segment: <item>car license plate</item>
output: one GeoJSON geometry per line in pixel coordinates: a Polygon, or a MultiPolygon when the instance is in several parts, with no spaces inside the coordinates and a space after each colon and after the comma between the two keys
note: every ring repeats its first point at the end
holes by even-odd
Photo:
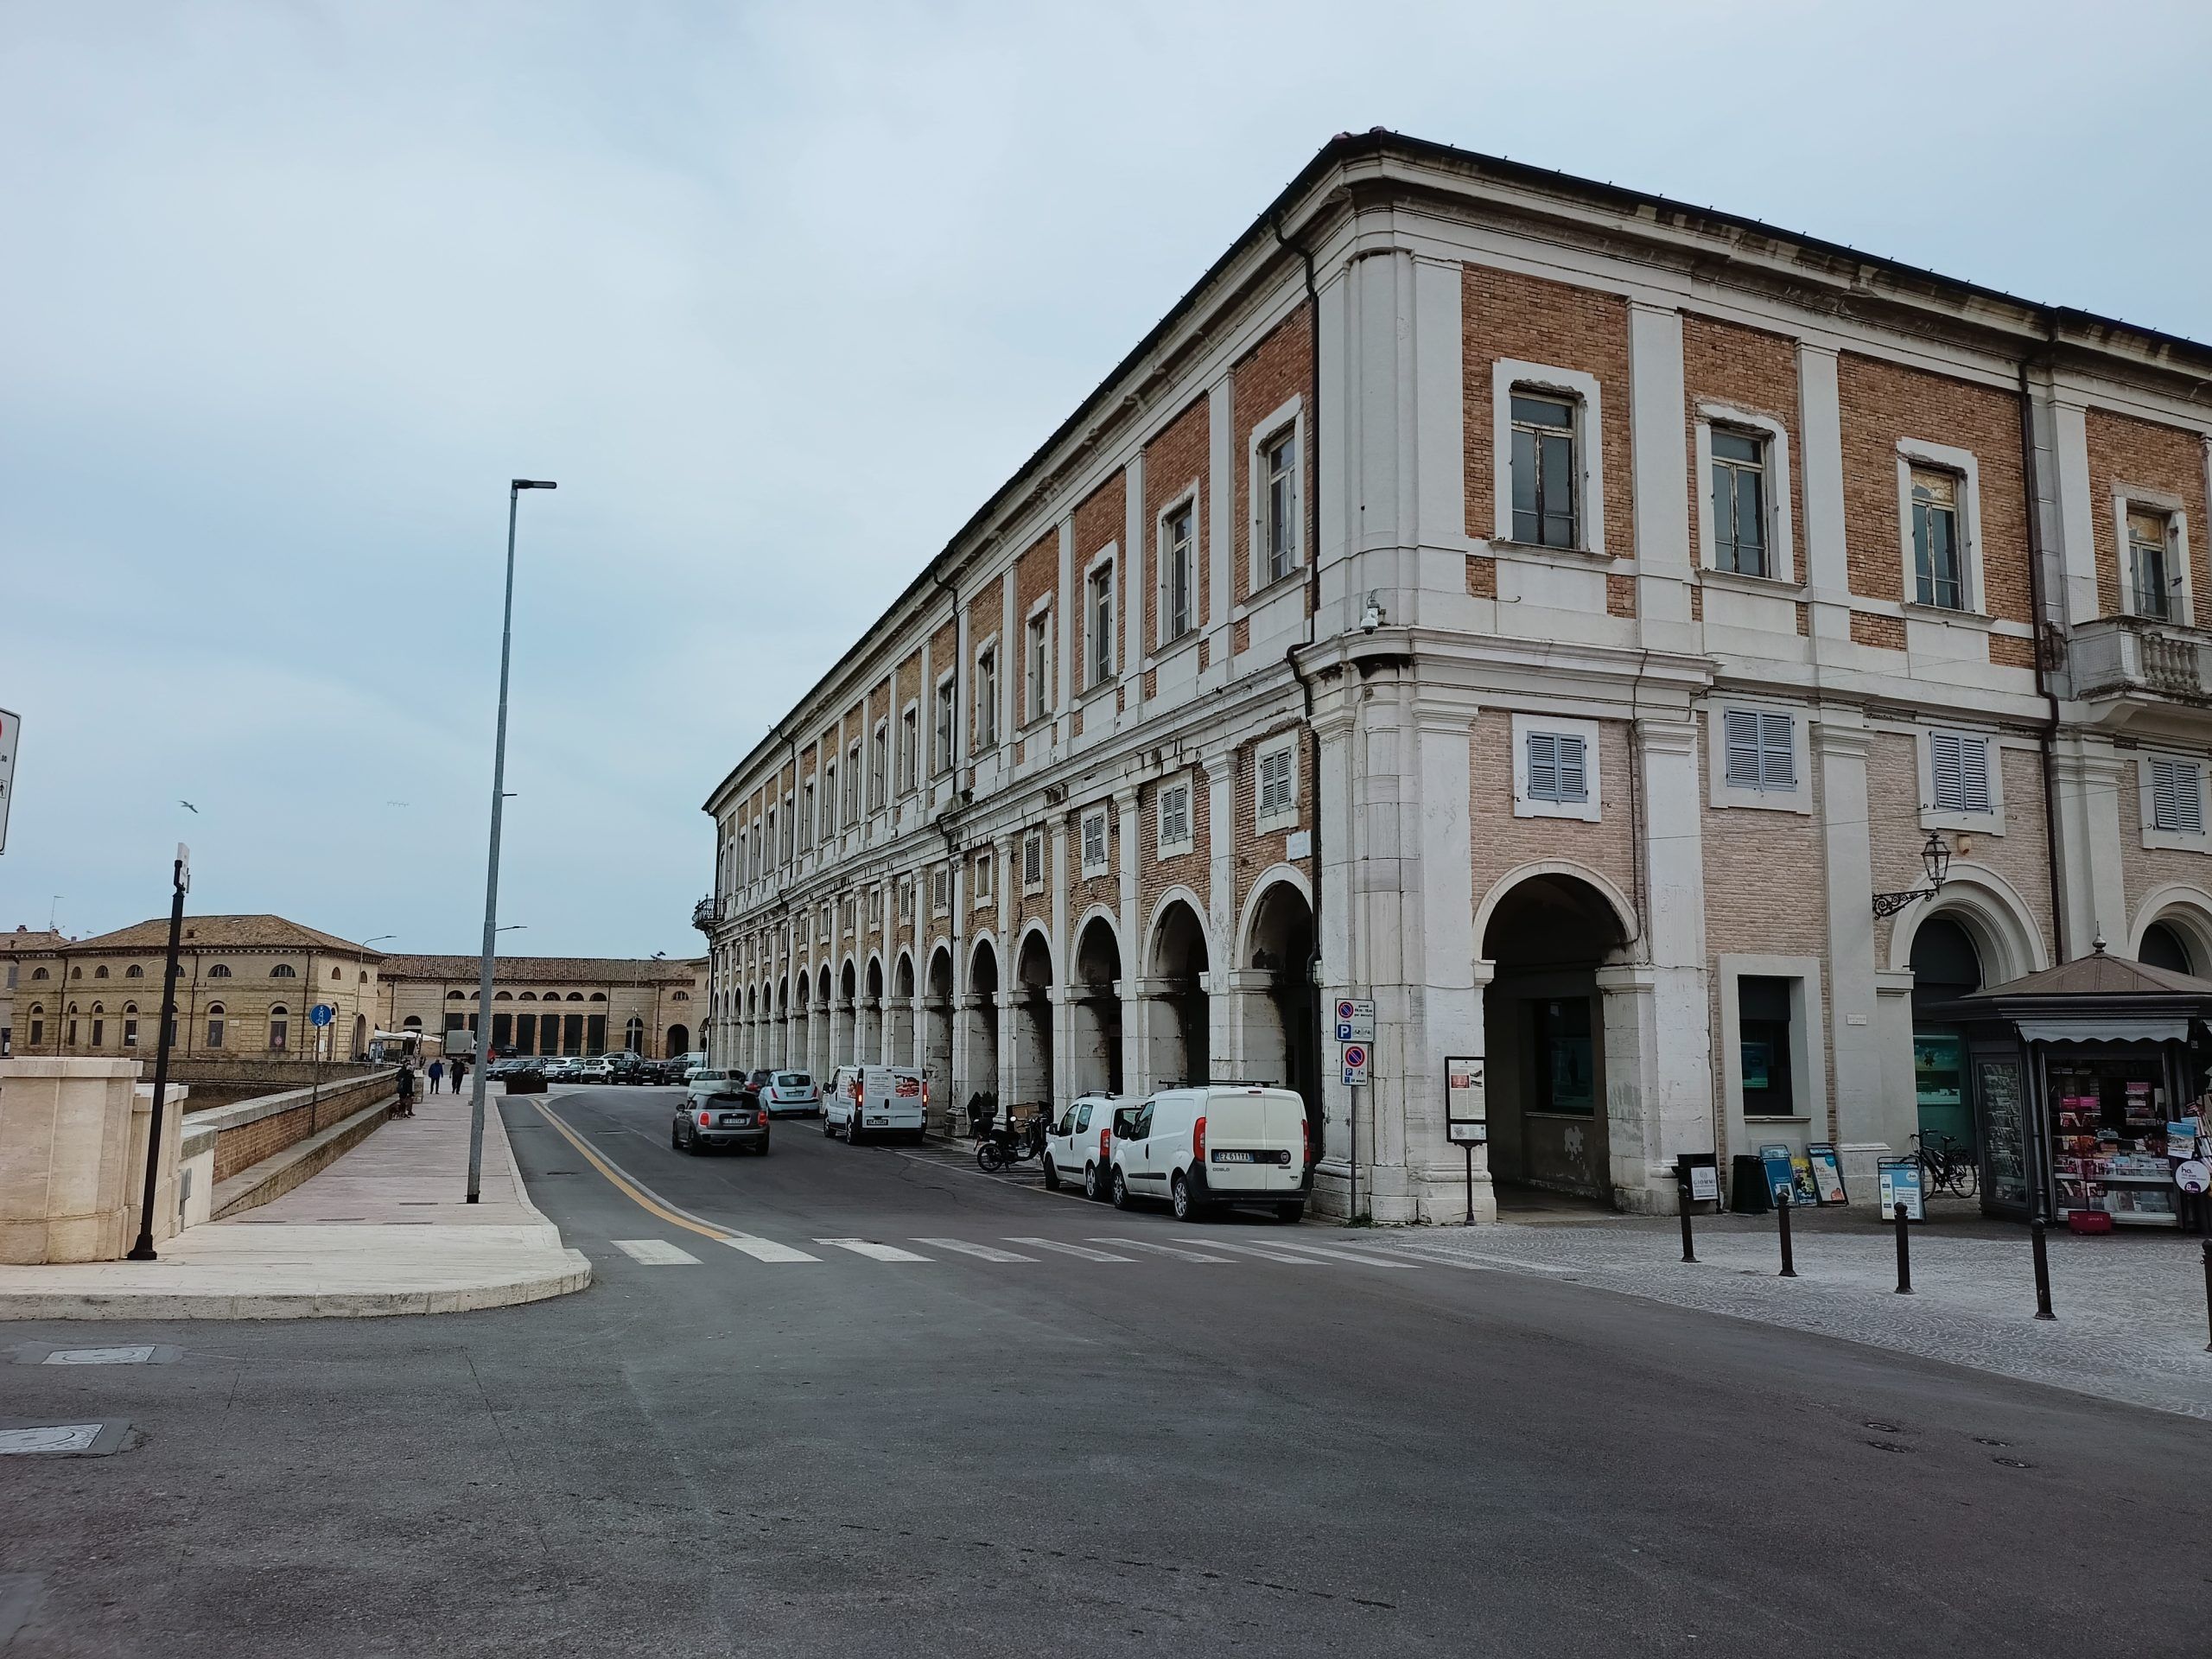
{"type": "Polygon", "coordinates": [[[1249,1164],[1257,1162],[1258,1159],[1255,1154],[1248,1150],[1222,1150],[1217,1149],[1211,1155],[1212,1161],[1219,1163],[1237,1163],[1249,1164]]]}

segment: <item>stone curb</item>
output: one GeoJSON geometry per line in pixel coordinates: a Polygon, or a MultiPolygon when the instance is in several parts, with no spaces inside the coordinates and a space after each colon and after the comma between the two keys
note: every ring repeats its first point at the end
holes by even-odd
{"type": "Polygon", "coordinates": [[[465,1312],[519,1305],[581,1292],[592,1283],[593,1271],[588,1258],[574,1249],[563,1249],[562,1270],[496,1279],[475,1284],[411,1291],[282,1292],[249,1294],[154,1290],[101,1293],[0,1293],[0,1320],[70,1319],[270,1319],[316,1318],[367,1318],[465,1312]]]}

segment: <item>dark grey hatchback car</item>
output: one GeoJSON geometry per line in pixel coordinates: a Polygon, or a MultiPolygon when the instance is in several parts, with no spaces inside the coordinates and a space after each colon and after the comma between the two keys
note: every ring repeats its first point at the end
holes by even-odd
{"type": "Polygon", "coordinates": [[[693,1155],[712,1147],[734,1147],[766,1154],[770,1142],[770,1122],[756,1092],[750,1089],[741,1073],[703,1070],[693,1075],[671,1128],[671,1146],[693,1155]]]}

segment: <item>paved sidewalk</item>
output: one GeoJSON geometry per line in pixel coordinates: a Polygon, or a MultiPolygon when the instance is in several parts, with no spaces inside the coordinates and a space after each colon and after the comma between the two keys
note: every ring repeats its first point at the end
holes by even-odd
{"type": "Polygon", "coordinates": [[[1894,1233],[1872,1220],[1821,1216],[1821,1225],[1796,1229],[1794,1280],[1781,1279],[1774,1218],[1703,1217],[1696,1224],[1697,1264],[1681,1262],[1677,1222],[1648,1218],[1374,1231],[1363,1243],[1503,1269],[1533,1272],[1650,1300],[1814,1332],[2198,1418],[2212,1419],[2212,1363],[2200,1239],[2166,1233],[2081,1238],[2054,1231],[2049,1240],[2056,1322],[2037,1321],[2029,1230],[2018,1225],[1948,1232],[1937,1222],[1911,1233],[1912,1296],[1897,1295],[1894,1233]]]}
{"type": "Polygon", "coordinates": [[[541,1300],[582,1289],[592,1277],[587,1257],[563,1245],[557,1230],[530,1202],[515,1167],[495,1102],[487,1101],[480,1204],[465,1203],[469,1103],[464,1096],[421,1097],[416,1118],[390,1121],[332,1166],[270,1204],[188,1231],[161,1244],[159,1262],[0,1267],[0,1319],[359,1317],[463,1311],[541,1300]]]}

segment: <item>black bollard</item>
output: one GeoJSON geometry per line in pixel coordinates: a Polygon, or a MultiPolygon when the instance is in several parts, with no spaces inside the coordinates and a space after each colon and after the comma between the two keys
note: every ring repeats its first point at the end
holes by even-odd
{"type": "Polygon", "coordinates": [[[2035,1318],[2039,1320],[2052,1320],[2056,1318],[2052,1306],[2044,1219],[2039,1215],[2031,1222],[2031,1240],[2037,1305],[2035,1318]]]}
{"type": "MultiPolygon", "coordinates": [[[[2202,1246],[2206,1289],[2209,1323],[2212,1323],[2212,1238],[2208,1238],[2202,1246]]],[[[2208,1341],[2207,1352],[2212,1352],[2212,1341],[2208,1341]]]]}
{"type": "Polygon", "coordinates": [[[1910,1273],[1908,1215],[1906,1205],[1899,1201],[1894,1205],[1893,1212],[1896,1232],[1896,1249],[1897,1270],[1897,1294],[1913,1294],[1910,1273]]]}
{"type": "Polygon", "coordinates": [[[1692,1201],[1688,1185],[1686,1181],[1681,1184],[1680,1218],[1682,1249],[1681,1261],[1687,1263],[1696,1263],[1693,1240],[1692,1201]]]}
{"type": "Polygon", "coordinates": [[[1796,1277],[1793,1258],[1789,1215],[1791,1205],[1789,1192],[1784,1191],[1776,1193],[1776,1204],[1781,1252],[1782,1264],[1778,1277],[1796,1277]]]}

